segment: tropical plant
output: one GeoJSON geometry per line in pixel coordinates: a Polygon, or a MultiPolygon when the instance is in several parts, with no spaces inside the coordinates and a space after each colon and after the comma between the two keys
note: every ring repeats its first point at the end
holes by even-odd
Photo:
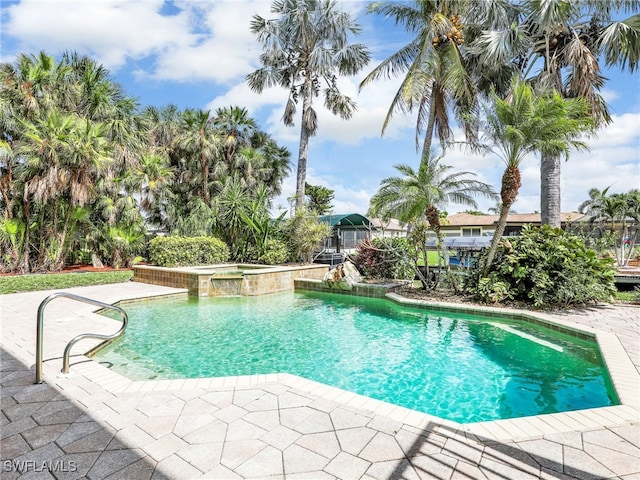
{"type": "Polygon", "coordinates": [[[609,241],[608,247],[614,251],[615,257],[619,266],[627,265],[632,255],[634,245],[638,237],[638,230],[640,226],[640,190],[634,189],[626,193],[618,193],[608,194],[610,186],[601,191],[595,187],[589,191],[589,200],[585,201],[578,207],[578,211],[590,216],[589,225],[597,230],[594,234],[596,238],[602,238],[609,241]]]}
{"type": "MultiPolygon", "coordinates": [[[[489,23],[482,24],[488,17],[478,16],[477,37],[471,39],[472,54],[467,57],[481,89],[488,93],[490,88],[506,93],[509,88],[508,80],[513,73],[537,85],[553,89],[564,98],[583,98],[589,104],[589,111],[597,127],[611,122],[607,105],[600,93],[606,81],[601,71],[603,65],[634,73],[640,59],[640,5],[636,0],[585,1],[558,0],[552,1],[522,0],[514,3],[488,1],[497,8],[489,23]],[[635,14],[625,19],[619,18],[629,12],[635,14]]],[[[560,227],[560,155],[555,151],[541,152],[541,207],[542,223],[560,227]]]]}
{"type": "Polygon", "coordinates": [[[498,222],[483,269],[483,276],[487,275],[504,232],[509,212],[518,195],[521,184],[520,164],[528,154],[535,152],[551,153],[568,157],[570,149],[587,149],[586,144],[578,139],[580,135],[591,128],[593,122],[587,114],[588,106],[583,98],[565,99],[557,92],[543,92],[539,95],[535,94],[531,86],[514,78],[512,85],[512,94],[509,99],[503,100],[494,94],[491,108],[486,108],[486,121],[483,127],[483,132],[489,144],[488,148],[502,160],[506,167],[502,177],[500,197],[502,206],[498,222]]]}
{"type": "MultiPolygon", "coordinates": [[[[447,255],[441,232],[441,209],[448,203],[453,203],[478,208],[474,197],[478,195],[496,200],[497,195],[490,185],[474,179],[475,173],[466,171],[452,172],[453,167],[441,164],[442,157],[432,154],[423,158],[417,171],[407,165],[396,165],[395,167],[403,176],[390,177],[383,180],[379,189],[370,200],[369,214],[383,219],[396,218],[405,223],[414,223],[422,219],[427,220],[431,229],[435,232],[442,257],[447,265],[447,255]]],[[[428,276],[428,264],[426,267],[428,276]]]]}
{"type": "Polygon", "coordinates": [[[72,53],[63,53],[59,60],[42,52],[37,55],[19,55],[15,63],[3,63],[0,67],[0,117],[2,154],[0,158],[4,219],[16,219],[26,227],[20,241],[19,259],[2,267],[25,272],[61,268],[69,252],[81,241],[78,229],[89,221],[101,221],[99,215],[91,216],[84,213],[75,221],[76,215],[84,209],[92,211],[97,203],[110,199],[115,204],[119,197],[126,194],[117,180],[123,176],[126,169],[136,165],[140,158],[143,136],[135,117],[136,104],[110,78],[106,69],[89,58],[72,53]]]}
{"type": "Polygon", "coordinates": [[[381,186],[371,199],[369,213],[373,216],[378,216],[385,219],[396,218],[405,223],[410,223],[425,216],[434,231],[438,232],[440,228],[440,209],[449,203],[453,203],[478,208],[474,197],[478,195],[492,199],[496,199],[497,195],[491,186],[474,178],[476,174],[468,171],[454,172],[452,166],[441,164],[442,156],[436,156],[432,153],[428,156],[423,158],[417,171],[410,166],[401,164],[394,167],[402,176],[390,177],[381,181],[381,186]]]}
{"type": "Polygon", "coordinates": [[[291,246],[292,256],[296,261],[301,260],[306,263],[311,263],[313,259],[313,253],[320,247],[322,240],[331,235],[331,227],[326,223],[319,221],[317,216],[312,214],[307,213],[305,209],[296,209],[295,214],[287,220],[284,230],[291,246]]]}
{"type": "Polygon", "coordinates": [[[305,190],[308,201],[307,202],[307,206],[311,212],[315,213],[318,215],[324,215],[329,213],[333,208],[332,202],[334,198],[334,191],[328,188],[321,186],[317,186],[306,183],[305,186],[305,190]]]}
{"type": "Polygon", "coordinates": [[[527,303],[540,308],[568,307],[577,306],[599,301],[611,301],[616,291],[614,283],[615,270],[611,259],[600,258],[595,251],[588,248],[580,237],[546,225],[539,228],[526,225],[519,236],[502,239],[496,254],[495,268],[478,282],[477,278],[488,252],[485,250],[470,271],[466,281],[466,288],[480,300],[490,303],[500,303],[511,299],[527,303]]]}
{"type": "Polygon", "coordinates": [[[231,107],[219,108],[214,113],[213,124],[222,138],[225,159],[228,165],[232,164],[234,155],[238,148],[249,146],[252,136],[258,129],[256,121],[249,116],[246,108],[235,106],[229,106],[231,107]]]}
{"type": "Polygon", "coordinates": [[[461,48],[464,42],[462,19],[467,2],[446,0],[416,1],[410,3],[390,2],[374,2],[368,7],[368,12],[382,15],[402,25],[413,37],[410,42],[378,65],[360,84],[361,88],[380,78],[387,78],[405,73],[403,80],[390,106],[382,127],[383,135],[393,116],[398,113],[402,114],[417,109],[416,144],[418,149],[420,133],[425,132],[421,157],[430,155],[433,136],[436,131],[443,149],[452,138],[449,114],[451,107],[469,137],[474,138],[474,132],[469,127],[468,117],[475,107],[475,88],[466,68],[461,48]]]}
{"type": "Polygon", "coordinates": [[[356,254],[353,260],[354,264],[364,276],[376,279],[414,279],[415,273],[411,260],[415,256],[412,251],[412,246],[407,238],[393,237],[384,237],[371,240],[366,240],[359,243],[356,250],[356,254]]]}
{"type": "Polygon", "coordinates": [[[213,126],[213,121],[210,117],[209,111],[186,109],[182,118],[183,124],[178,137],[178,146],[186,151],[189,157],[200,169],[198,177],[201,186],[202,198],[207,205],[211,206],[211,192],[209,187],[211,174],[211,165],[218,159],[223,145],[223,141],[213,126]]]}
{"type": "Polygon", "coordinates": [[[283,250],[286,250],[286,245],[280,241],[282,236],[281,232],[286,212],[282,212],[278,217],[274,219],[270,218],[268,189],[264,185],[261,189],[255,192],[247,209],[239,213],[249,231],[247,240],[250,245],[250,250],[254,250],[249,255],[251,260],[258,260],[265,263],[272,264],[285,262],[288,258],[288,253],[283,255],[283,250]]]}
{"type": "Polygon", "coordinates": [[[360,33],[360,27],[349,14],[340,10],[335,0],[274,0],[270,11],[278,16],[272,19],[267,19],[255,14],[251,22],[251,31],[262,45],[263,51],[260,57],[261,67],[245,77],[251,90],[261,93],[265,88],[280,86],[289,90],[289,96],[283,116],[284,125],[293,126],[297,102],[302,98],[302,107],[296,188],[296,210],[303,209],[309,142],[309,138],[317,133],[318,123],[317,114],[313,106],[313,99],[318,96],[324,82],[324,105],[332,113],[344,119],[350,119],[356,107],[355,102],[349,97],[340,92],[337,83],[338,75],[355,75],[368,63],[370,56],[364,44],[350,44],[348,36],[360,33]]]}

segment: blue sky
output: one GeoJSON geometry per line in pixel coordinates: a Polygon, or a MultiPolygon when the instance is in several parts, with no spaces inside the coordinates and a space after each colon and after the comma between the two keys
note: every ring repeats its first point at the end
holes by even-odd
{"type": "MultiPolygon", "coordinates": [[[[272,88],[258,95],[250,91],[244,80],[246,75],[257,68],[260,46],[249,31],[249,23],[254,12],[270,18],[270,1],[240,0],[215,1],[111,0],[1,0],[1,62],[12,62],[19,52],[37,53],[40,49],[54,55],[70,50],[89,55],[106,66],[129,95],[136,97],[141,105],[161,106],[173,103],[181,107],[209,109],[232,105],[244,106],[266,131],[292,152],[292,175],[284,182],[284,193],[274,204],[287,207],[287,198],[295,193],[295,162],[297,158],[299,127],[284,127],[281,120],[287,93],[284,89],[272,88]]],[[[403,31],[380,18],[365,13],[368,2],[341,0],[339,4],[357,18],[364,32],[354,40],[368,44],[373,60],[360,75],[339,80],[340,90],[353,96],[358,105],[358,111],[350,121],[344,121],[323,110],[318,102],[319,132],[311,139],[307,182],[335,190],[334,213],[366,212],[371,197],[385,178],[396,174],[393,164],[403,163],[417,167],[418,157],[415,147],[415,118],[410,115],[394,118],[384,136],[380,135],[382,122],[398,84],[398,79],[372,84],[358,94],[357,87],[362,78],[378,63],[400,47],[406,38],[403,31]]],[[[587,198],[589,189],[611,187],[611,192],[623,192],[640,187],[640,75],[607,71],[608,82],[602,94],[610,104],[614,122],[588,141],[590,152],[574,152],[562,168],[562,211],[573,211],[587,198]]],[[[496,156],[476,156],[450,149],[442,162],[458,170],[475,171],[479,178],[499,188],[503,165],[496,156]]],[[[533,156],[522,163],[523,185],[514,209],[520,213],[539,211],[539,160],[533,156]]],[[[485,211],[494,203],[479,198],[479,209],[485,211]]],[[[453,213],[467,208],[450,204],[445,210],[453,213]]]]}

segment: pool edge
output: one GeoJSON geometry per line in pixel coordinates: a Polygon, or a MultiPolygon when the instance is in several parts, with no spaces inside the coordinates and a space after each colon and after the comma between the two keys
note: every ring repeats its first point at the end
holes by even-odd
{"type": "MultiPolygon", "coordinates": [[[[267,383],[280,383],[328,400],[337,401],[353,408],[362,408],[388,417],[414,428],[425,428],[430,425],[459,430],[464,433],[496,441],[534,439],[546,435],[586,429],[614,427],[621,424],[640,420],[640,376],[624,348],[615,334],[601,331],[594,328],[575,324],[570,321],[550,317],[542,313],[482,306],[480,310],[487,313],[514,316],[526,321],[533,318],[546,324],[577,332],[595,339],[620,402],[618,405],[507,419],[478,422],[460,423],[354,393],[287,373],[230,377],[212,377],[193,379],[155,380],[134,381],[100,364],[85,353],[85,362],[73,364],[75,369],[113,393],[121,393],[143,391],[168,391],[189,388],[222,388],[252,387],[267,383]]],[[[441,302],[429,302],[405,297],[392,293],[386,293],[385,299],[409,306],[423,305],[433,308],[444,306],[457,311],[475,310],[457,304],[441,302]]],[[[119,300],[113,304],[140,302],[166,297],[187,296],[186,291],[167,295],[147,296],[119,300]]]]}

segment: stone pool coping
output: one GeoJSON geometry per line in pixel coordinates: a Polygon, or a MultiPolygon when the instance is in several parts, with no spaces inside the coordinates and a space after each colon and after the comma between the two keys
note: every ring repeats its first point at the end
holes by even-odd
{"type": "Polygon", "coordinates": [[[148,265],[137,265],[133,267],[134,274],[133,281],[170,287],[187,289],[189,295],[201,297],[212,296],[239,295],[246,295],[251,296],[293,290],[296,278],[315,279],[322,279],[329,267],[325,265],[315,264],[276,266],[234,263],[225,264],[205,265],[194,267],[163,267],[148,265]],[[242,266],[247,269],[240,274],[228,275],[216,277],[215,272],[224,273],[230,269],[240,270],[242,266]]]}
{"type": "MultiPolygon", "coordinates": [[[[106,478],[95,471],[123,472],[119,477],[148,480],[154,472],[173,479],[196,478],[204,472],[211,478],[253,478],[300,470],[310,474],[293,474],[293,478],[334,478],[338,471],[340,478],[388,478],[392,468],[410,478],[449,478],[461,475],[468,478],[551,478],[564,473],[573,478],[620,478],[640,473],[639,455],[640,411],[636,404],[469,424],[457,424],[287,374],[201,379],[133,382],[82,355],[73,355],[70,375],[60,375],[61,353],[71,335],[90,330],[112,333],[115,321],[94,313],[90,307],[61,300],[53,303],[44,323],[46,332],[44,376],[47,385],[33,385],[33,367],[20,367],[9,357],[3,357],[3,409],[11,418],[2,417],[3,453],[18,459],[59,459],[87,464],[91,478],[106,478]],[[237,440],[237,434],[213,438],[205,444],[178,431],[198,420],[227,423],[228,427],[255,424],[268,428],[260,451],[253,449],[258,440],[237,440]],[[289,405],[279,404],[275,410],[248,413],[239,418],[246,394],[280,395],[289,405]],[[361,431],[376,434],[365,448],[348,443],[328,454],[323,440],[361,431]],[[70,433],[76,436],[98,424],[104,429],[82,439],[85,453],[74,453],[65,446],[70,433]],[[310,421],[330,411],[344,420],[328,430],[310,421]],[[371,419],[365,427],[347,427],[345,415],[371,419]],[[59,410],[71,401],[86,414],[74,421],[70,410],[59,410]],[[221,410],[210,414],[212,397],[226,401],[233,395],[234,404],[220,404],[221,410]],[[300,428],[290,424],[293,414],[312,415],[300,428]],[[290,399],[306,392],[308,406],[290,405],[290,399]],[[199,412],[173,409],[176,403],[198,404],[199,412]],[[279,413],[288,423],[268,427],[270,417],[279,413]],[[57,441],[50,431],[66,424],[70,426],[57,441]],[[165,426],[174,412],[180,412],[173,432],[165,426]],[[44,413],[55,411],[56,425],[49,426],[44,413]],[[325,467],[299,463],[319,461],[323,454],[325,467]],[[33,402],[43,402],[33,415],[33,402]],[[105,436],[106,443],[91,443],[105,436]],[[404,446],[409,438],[417,442],[404,446]],[[29,439],[30,447],[21,438],[29,439]]],[[[33,365],[35,340],[35,312],[40,301],[54,291],[2,295],[2,349],[24,365],[33,365]]],[[[596,324],[616,333],[626,350],[627,358],[636,358],[640,307],[604,306],[597,309],[551,316],[552,321],[564,324],[596,324]]],[[[166,295],[186,296],[186,290],[132,283],[76,288],[66,290],[108,303],[148,301],[166,295]]],[[[630,372],[629,385],[636,385],[640,377],[640,359],[636,359],[637,371],[630,372]]]]}
{"type": "MultiPolygon", "coordinates": [[[[538,324],[596,339],[621,405],[594,408],[517,418],[467,423],[460,423],[378,400],[287,373],[230,377],[166,380],[132,380],[93,361],[79,363],[74,369],[81,374],[96,381],[112,393],[175,391],[184,388],[218,388],[258,386],[266,383],[275,382],[355,408],[363,408],[419,429],[436,423],[450,429],[463,430],[471,434],[498,441],[523,439],[564,432],[582,428],[600,428],[618,425],[623,421],[632,421],[640,419],[640,375],[616,335],[537,312],[533,314],[519,310],[486,306],[471,307],[454,303],[432,302],[409,298],[393,293],[384,293],[385,297],[390,301],[407,306],[445,311],[449,313],[469,313],[528,321],[533,320],[538,324]]],[[[115,305],[155,300],[157,296],[123,299],[115,305]]],[[[378,291],[386,291],[396,285],[365,285],[378,291]]],[[[168,295],[174,297],[183,297],[186,293],[168,295]]],[[[328,292],[341,293],[327,288],[328,292]]]]}

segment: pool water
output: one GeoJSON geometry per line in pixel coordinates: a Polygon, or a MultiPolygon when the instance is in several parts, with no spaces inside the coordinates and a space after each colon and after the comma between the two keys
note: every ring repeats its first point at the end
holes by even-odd
{"type": "Polygon", "coordinates": [[[125,335],[97,353],[95,358],[132,379],[162,379],[212,377],[286,372],[391,403],[459,422],[484,421],[612,405],[618,402],[595,342],[581,339],[528,323],[428,311],[399,306],[387,300],[328,294],[295,292],[254,297],[194,298],[167,299],[126,306],[131,321],[125,335]]]}

